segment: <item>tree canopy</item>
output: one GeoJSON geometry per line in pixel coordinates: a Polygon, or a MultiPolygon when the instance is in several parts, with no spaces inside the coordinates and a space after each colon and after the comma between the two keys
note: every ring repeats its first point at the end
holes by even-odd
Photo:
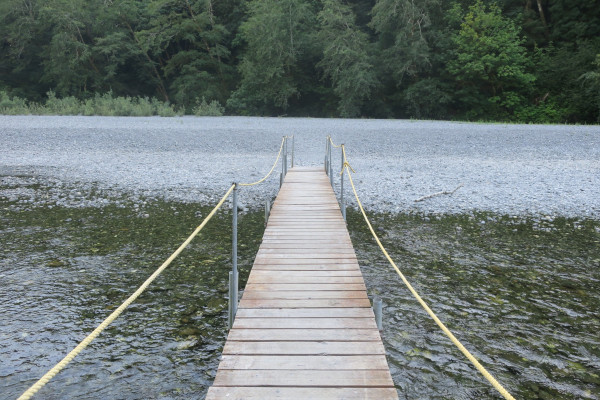
{"type": "Polygon", "coordinates": [[[177,109],[193,112],[202,104],[211,104],[229,114],[490,120],[532,122],[568,122],[597,123],[600,118],[600,88],[598,76],[600,53],[600,8],[595,0],[394,0],[29,0],[3,0],[0,4],[0,91],[5,99],[11,96],[39,102],[73,97],[83,101],[105,95],[151,97],[171,104],[177,109]]]}

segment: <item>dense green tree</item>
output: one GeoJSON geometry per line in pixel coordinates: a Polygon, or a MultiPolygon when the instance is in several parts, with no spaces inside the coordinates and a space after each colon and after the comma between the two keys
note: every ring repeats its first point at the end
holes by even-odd
{"type": "Polygon", "coordinates": [[[230,106],[242,113],[268,113],[273,110],[286,111],[292,97],[299,97],[302,89],[299,84],[305,78],[306,72],[302,67],[305,59],[312,57],[315,50],[313,42],[313,28],[315,24],[315,12],[310,3],[302,0],[253,0],[248,5],[248,19],[240,26],[240,37],[246,44],[239,66],[241,77],[240,85],[229,102],[230,106]]]}
{"type": "Polygon", "coordinates": [[[338,112],[343,117],[354,117],[360,115],[360,108],[364,101],[369,98],[371,93],[377,82],[375,72],[367,51],[369,44],[367,35],[357,28],[352,10],[348,5],[342,4],[340,0],[325,0],[321,11],[318,15],[319,26],[318,41],[324,45],[322,59],[317,65],[323,72],[324,76],[330,79],[334,88],[334,92],[339,99],[338,112]]]}
{"type": "Polygon", "coordinates": [[[197,99],[203,97],[210,100],[226,101],[228,94],[227,81],[231,73],[226,62],[231,54],[226,43],[228,32],[214,13],[213,0],[154,0],[148,4],[150,21],[148,29],[137,32],[138,39],[145,44],[147,53],[151,55],[153,60],[159,61],[164,78],[168,81],[169,91],[176,102],[187,107],[192,106],[197,99]]]}
{"type": "Polygon", "coordinates": [[[41,54],[48,40],[46,29],[40,18],[40,4],[35,0],[2,0],[0,4],[0,87],[11,92],[15,95],[35,100],[39,100],[49,87],[40,84],[42,74],[43,74],[41,54]]]}
{"type": "MultiPolygon", "coordinates": [[[[464,14],[460,31],[453,36],[455,55],[448,63],[448,71],[456,80],[458,97],[466,110],[465,114],[467,118],[480,118],[503,119],[510,118],[518,108],[526,104],[526,96],[530,91],[535,78],[526,68],[529,62],[518,30],[512,21],[501,15],[499,7],[494,4],[487,6],[479,0],[464,14]]],[[[453,12],[460,12],[456,8],[453,12]]]]}
{"type": "MultiPolygon", "coordinates": [[[[600,116],[598,104],[597,57],[600,52],[600,8],[595,0],[456,0],[452,3],[435,0],[4,0],[0,2],[0,93],[3,99],[17,96],[42,103],[50,95],[51,109],[73,103],[72,95],[83,101],[124,96],[155,97],[172,103],[190,113],[212,104],[220,113],[226,103],[226,112],[250,115],[282,115],[453,118],[547,122],[597,122],[600,116]]],[[[162,114],[174,113],[165,108],[162,114]]]]}

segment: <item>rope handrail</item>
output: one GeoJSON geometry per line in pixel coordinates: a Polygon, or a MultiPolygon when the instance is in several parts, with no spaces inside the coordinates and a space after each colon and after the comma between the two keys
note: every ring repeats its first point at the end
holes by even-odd
{"type": "Polygon", "coordinates": [[[283,149],[285,141],[288,139],[288,136],[284,136],[282,139],[279,151],[277,157],[270,170],[263,178],[258,181],[250,183],[240,183],[237,185],[242,186],[251,186],[259,184],[263,182],[271,175],[274,170],[281,155],[281,153],[283,149]]]}
{"type": "Polygon", "coordinates": [[[17,400],[28,400],[45,385],[71,361],[84,349],[136,299],[162,272],[189,244],[192,240],[204,227],[215,214],[235,188],[234,183],[228,190],[211,212],[195,230],[179,247],[141,286],[114,311],[91,333],[84,339],[58,363],[36,382],[27,389],[17,400]]]}
{"type": "Polygon", "coordinates": [[[341,145],[344,163],[341,174],[346,171],[356,199],[361,212],[368,227],[375,240],[385,256],[409,290],[429,315],[454,344],[503,397],[508,400],[515,400],[513,396],[494,378],[464,346],[445,325],[430,308],[413,287],[400,270],[385,248],[382,244],[378,236],[375,232],[368,218],[357,193],[350,171],[351,167],[346,158],[345,145],[341,145]]]}
{"type": "Polygon", "coordinates": [[[339,148],[343,146],[343,144],[339,145],[335,145],[331,138],[331,136],[328,136],[328,138],[333,148],[339,148]]]}

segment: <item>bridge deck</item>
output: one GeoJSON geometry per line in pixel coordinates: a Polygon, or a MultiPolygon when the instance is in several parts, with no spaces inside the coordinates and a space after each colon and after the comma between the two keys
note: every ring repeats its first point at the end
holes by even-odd
{"type": "Polygon", "coordinates": [[[265,233],[242,298],[233,327],[230,331],[214,383],[208,392],[206,399],[267,399],[271,398],[344,399],[398,399],[397,394],[392,381],[383,346],[352,244],[329,180],[321,168],[293,168],[289,172],[273,206],[265,233]]]}

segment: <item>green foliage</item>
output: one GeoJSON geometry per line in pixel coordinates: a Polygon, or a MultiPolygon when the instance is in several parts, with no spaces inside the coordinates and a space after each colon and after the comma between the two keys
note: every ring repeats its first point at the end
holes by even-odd
{"type": "Polygon", "coordinates": [[[427,30],[431,24],[429,10],[440,6],[440,0],[378,0],[371,11],[372,19],[369,25],[379,34],[379,44],[381,48],[381,55],[386,70],[390,72],[396,81],[400,83],[405,75],[413,76],[430,67],[430,48],[427,38],[427,30]]]}
{"type": "Polygon", "coordinates": [[[244,115],[273,115],[471,119],[534,122],[599,122],[600,116],[597,55],[600,51],[600,8],[595,0],[456,0],[452,3],[437,0],[78,0],[4,0],[0,2],[0,85],[3,113],[141,115],[174,115],[181,113],[221,114],[225,112],[244,115]]]}
{"type": "Polygon", "coordinates": [[[455,48],[455,56],[448,62],[447,71],[455,78],[459,100],[466,108],[465,116],[469,119],[493,118],[502,120],[511,119],[514,112],[526,104],[526,96],[531,90],[535,77],[526,70],[529,63],[523,43],[517,28],[512,21],[502,16],[499,7],[493,4],[488,7],[479,0],[464,15],[460,31],[452,37],[455,48]]]}
{"type": "Polygon", "coordinates": [[[30,114],[29,108],[26,100],[18,97],[12,97],[5,91],[0,91],[0,114],[9,115],[19,115],[30,114]]]}
{"type": "Polygon", "coordinates": [[[248,3],[248,19],[240,26],[240,37],[247,45],[239,65],[241,76],[240,87],[234,92],[228,105],[242,113],[263,113],[273,110],[285,111],[288,107],[291,98],[300,96],[299,83],[306,73],[302,68],[302,62],[311,56],[313,41],[312,29],[315,18],[314,12],[310,4],[303,0],[255,0],[248,3]]]}
{"type": "Polygon", "coordinates": [[[593,98],[595,98],[595,102],[598,109],[598,117],[597,122],[600,122],[600,54],[597,53],[595,63],[594,61],[595,70],[589,71],[581,75],[579,79],[584,87],[586,93],[590,95],[593,98]]]}
{"type": "Polygon", "coordinates": [[[368,36],[356,27],[354,14],[349,6],[342,4],[340,0],[324,0],[323,9],[318,15],[320,30],[317,36],[319,42],[324,45],[323,56],[317,67],[323,71],[325,77],[331,79],[335,93],[339,99],[338,112],[343,117],[355,117],[359,115],[361,106],[365,100],[369,98],[373,89],[377,84],[377,78],[368,54],[368,36]]]}
{"type": "Polygon", "coordinates": [[[197,97],[196,102],[196,106],[193,110],[194,115],[199,116],[220,116],[224,115],[224,108],[217,100],[213,100],[208,103],[203,96],[201,102],[197,97]]]}
{"type": "Polygon", "coordinates": [[[86,100],[79,100],[72,96],[57,98],[53,91],[48,91],[46,103],[42,105],[34,102],[30,102],[18,97],[11,97],[4,91],[0,91],[0,114],[11,115],[25,115],[29,114],[40,115],[50,114],[55,115],[77,115],[126,116],[147,116],[158,115],[168,117],[178,115],[173,106],[154,98],[150,99],[146,97],[114,97],[111,91],[104,94],[97,94],[86,100]]]}

